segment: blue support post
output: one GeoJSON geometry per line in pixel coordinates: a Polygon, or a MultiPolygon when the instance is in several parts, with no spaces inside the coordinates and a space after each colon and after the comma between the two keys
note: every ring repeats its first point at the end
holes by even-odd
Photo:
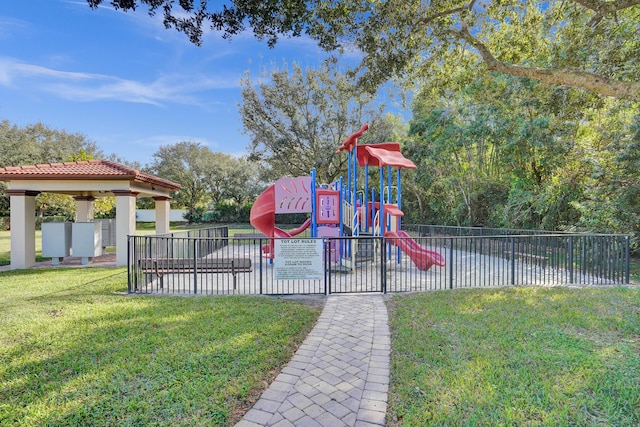
{"type": "MultiPolygon", "coordinates": [[[[387,203],[390,204],[392,203],[392,170],[391,166],[387,166],[387,203]]],[[[391,215],[387,216],[385,213],[385,216],[386,231],[391,231],[391,215]]],[[[387,256],[390,261],[392,257],[392,250],[391,245],[389,242],[387,245],[387,256]]]]}
{"type": "Polygon", "coordinates": [[[340,234],[339,232],[340,238],[344,236],[343,228],[344,220],[343,214],[344,216],[343,207],[343,200],[344,196],[343,191],[343,178],[342,175],[339,179],[339,226],[340,234]]]}
{"type": "MultiPolygon", "coordinates": [[[[402,209],[401,186],[401,169],[399,166],[397,169],[397,201],[398,207],[401,211],[402,209]]],[[[401,262],[401,250],[398,246],[397,251],[397,263],[400,264],[401,262]]],[[[397,231],[401,230],[401,217],[400,215],[397,219],[397,231]]]]}
{"type": "Polygon", "coordinates": [[[353,200],[354,210],[357,200],[357,139],[355,145],[354,143],[353,152],[353,200]]]}
{"type": "Polygon", "coordinates": [[[350,197],[349,192],[350,192],[351,172],[351,155],[352,155],[351,151],[348,151],[348,160],[347,181],[347,194],[345,195],[345,199],[349,204],[350,202],[350,197]]]}
{"type": "MultiPolygon", "coordinates": [[[[344,215],[343,208],[344,192],[343,194],[344,188],[342,175],[339,180],[339,223],[339,236],[342,237],[344,236],[344,215]]],[[[338,247],[339,255],[339,259],[342,259],[344,254],[344,244],[345,240],[340,238],[338,247]]]]}
{"type": "Polygon", "coordinates": [[[392,168],[391,166],[387,166],[387,182],[388,192],[387,199],[387,203],[392,203],[392,193],[391,195],[392,189],[392,168]]]}
{"type": "Polygon", "coordinates": [[[369,162],[365,163],[365,179],[364,200],[364,214],[365,212],[364,219],[364,228],[367,233],[369,231],[368,216],[368,193],[369,189],[368,180],[368,163],[369,162]]]}
{"type": "Polygon", "coordinates": [[[311,194],[311,229],[310,233],[312,238],[316,238],[317,236],[318,229],[316,213],[317,211],[316,188],[316,171],[314,167],[311,171],[311,186],[310,190],[311,194]]]}
{"type": "Polygon", "coordinates": [[[372,221],[370,225],[372,229],[372,235],[375,230],[375,224],[374,222],[376,210],[375,212],[375,203],[376,199],[375,192],[375,188],[371,188],[371,196],[370,198],[372,206],[371,207],[371,213],[370,217],[372,221]]]}
{"type": "MultiPolygon", "coordinates": [[[[397,172],[397,189],[398,187],[397,194],[397,201],[398,207],[401,211],[402,209],[402,200],[401,193],[402,195],[401,188],[401,169],[402,168],[398,167],[397,172]]],[[[398,230],[402,229],[401,228],[401,217],[399,217],[398,220],[398,230]]]]}
{"type": "Polygon", "coordinates": [[[385,228],[384,202],[384,167],[380,165],[379,169],[380,179],[380,194],[379,196],[380,200],[379,205],[380,203],[379,210],[379,227],[381,236],[384,236],[385,228]]]}

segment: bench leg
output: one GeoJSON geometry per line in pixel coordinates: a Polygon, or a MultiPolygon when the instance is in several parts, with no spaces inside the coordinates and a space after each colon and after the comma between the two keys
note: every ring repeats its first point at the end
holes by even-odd
{"type": "Polygon", "coordinates": [[[235,293],[237,286],[237,277],[236,279],[237,273],[235,267],[235,263],[233,259],[231,262],[231,268],[233,279],[233,287],[234,293],[235,293]]]}
{"type": "MultiPolygon", "coordinates": [[[[153,274],[151,273],[145,273],[145,281],[144,283],[145,289],[147,288],[149,284],[153,282],[153,274]]],[[[136,291],[138,290],[136,287],[136,291]]]]}
{"type": "Polygon", "coordinates": [[[158,269],[157,260],[154,260],[153,264],[156,275],[160,280],[160,289],[163,289],[163,274],[158,271],[158,269]]]}

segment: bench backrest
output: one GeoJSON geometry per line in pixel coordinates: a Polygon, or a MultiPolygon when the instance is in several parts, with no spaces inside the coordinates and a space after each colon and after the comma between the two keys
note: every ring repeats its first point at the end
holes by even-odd
{"type": "Polygon", "coordinates": [[[142,270],[163,269],[170,269],[172,270],[183,269],[187,270],[192,269],[197,265],[197,269],[222,270],[228,270],[235,269],[242,270],[251,268],[251,259],[247,258],[202,258],[194,260],[193,258],[144,258],[139,260],[139,265],[142,270]]]}

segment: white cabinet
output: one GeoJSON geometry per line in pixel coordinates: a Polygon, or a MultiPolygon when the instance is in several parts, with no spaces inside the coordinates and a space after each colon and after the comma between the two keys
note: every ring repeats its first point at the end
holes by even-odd
{"type": "Polygon", "coordinates": [[[72,235],[72,223],[68,222],[51,222],[47,223],[42,223],[42,256],[46,258],[52,258],[52,265],[58,265],[64,257],[68,257],[71,255],[72,235]]]}
{"type": "Polygon", "coordinates": [[[102,255],[102,227],[100,222],[77,222],[72,224],[72,253],[74,257],[82,257],[81,264],[87,264],[91,258],[102,255]]]}

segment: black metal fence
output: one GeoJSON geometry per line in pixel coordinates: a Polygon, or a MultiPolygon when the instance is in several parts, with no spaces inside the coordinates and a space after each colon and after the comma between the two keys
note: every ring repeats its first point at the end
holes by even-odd
{"type": "Polygon", "coordinates": [[[326,238],[322,240],[322,279],[277,280],[274,271],[277,267],[269,256],[271,240],[252,233],[230,235],[227,227],[197,231],[197,235],[129,236],[129,293],[194,294],[322,294],[376,292],[407,292],[446,289],[512,286],[607,285],[629,283],[629,237],[620,235],[551,233],[493,234],[485,230],[417,226],[407,228],[410,236],[397,238],[365,237],[326,238]]]}

